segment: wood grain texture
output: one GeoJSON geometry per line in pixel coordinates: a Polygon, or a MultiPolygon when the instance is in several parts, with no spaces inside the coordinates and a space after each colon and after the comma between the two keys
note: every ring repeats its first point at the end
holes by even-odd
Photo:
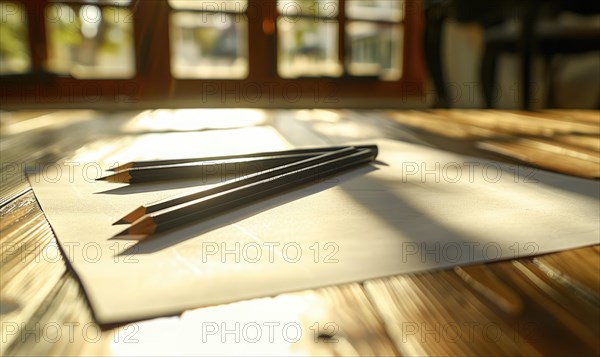
{"type": "Polygon", "coordinates": [[[441,272],[406,275],[366,282],[365,287],[385,322],[390,335],[403,355],[537,355],[537,351],[528,340],[521,336],[518,322],[513,318],[504,318],[502,310],[479,295],[453,271],[439,271],[441,272]]]}
{"type": "Polygon", "coordinates": [[[315,296],[318,306],[311,308],[304,318],[310,322],[321,321],[319,335],[320,339],[327,342],[327,346],[338,356],[358,355],[363,356],[390,356],[399,354],[392,341],[387,335],[383,323],[360,283],[329,287],[301,293],[304,296],[315,296]],[[316,310],[320,315],[317,319],[310,317],[316,310]]]}
{"type": "MultiPolygon", "coordinates": [[[[277,308],[290,309],[306,335],[302,342],[290,347],[290,353],[317,355],[525,355],[600,355],[600,245],[528,258],[417,274],[409,274],[294,293],[189,311],[174,319],[173,328],[198,329],[203,316],[228,316],[235,321],[238,311],[256,309],[255,314],[277,308]]],[[[5,176],[0,194],[0,235],[2,267],[0,274],[1,319],[3,330],[2,356],[28,355],[115,355],[120,351],[115,344],[127,326],[97,326],[78,280],[56,249],[56,240],[27,182],[20,179],[19,172],[5,176]],[[61,339],[51,334],[57,325],[61,329],[61,339]],[[72,327],[73,338],[68,337],[72,327]]],[[[379,136],[396,137],[486,157],[490,154],[477,148],[477,142],[509,144],[521,162],[584,177],[598,167],[598,139],[600,113],[596,111],[560,111],[522,112],[438,110],[432,111],[377,112],[337,111],[334,125],[319,114],[298,120],[295,111],[269,112],[270,123],[295,145],[333,144],[379,136]]],[[[39,126],[10,135],[10,122],[2,127],[2,163],[19,164],[54,161],[100,135],[115,135],[125,120],[81,121],[72,119],[63,125],[39,126]]],[[[150,330],[154,321],[140,322],[141,332],[150,330]]],[[[144,345],[134,346],[133,352],[143,350],[144,345]]],[[[36,115],[21,113],[28,120],[36,115]]],[[[103,117],[109,114],[91,113],[103,117]]]]}
{"type": "Polygon", "coordinates": [[[564,145],[539,145],[544,143],[527,139],[518,139],[513,141],[503,142],[482,141],[478,143],[478,148],[519,160],[520,162],[553,171],[586,178],[600,178],[600,165],[598,162],[600,155],[590,151],[586,153],[581,153],[581,150],[575,151],[564,148],[564,145]]]}

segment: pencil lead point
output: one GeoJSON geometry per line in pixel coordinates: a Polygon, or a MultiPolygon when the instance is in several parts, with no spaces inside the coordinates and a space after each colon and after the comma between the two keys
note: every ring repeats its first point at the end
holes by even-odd
{"type": "Polygon", "coordinates": [[[129,169],[133,167],[133,164],[131,163],[126,163],[128,164],[117,165],[106,170],[116,172],[125,170],[129,169]]]}
{"type": "Polygon", "coordinates": [[[132,223],[138,219],[146,214],[146,209],[144,206],[140,206],[135,209],[114,223],[114,225],[121,224],[128,224],[132,223]]]}
{"type": "Polygon", "coordinates": [[[131,223],[126,220],[122,218],[123,219],[120,219],[112,224],[113,225],[117,225],[127,224],[131,223]]]}
{"type": "Polygon", "coordinates": [[[126,229],[114,235],[112,238],[115,238],[129,235],[129,229],[126,229]]]}
{"type": "Polygon", "coordinates": [[[116,183],[129,183],[131,179],[131,177],[127,171],[119,171],[112,174],[98,178],[95,180],[99,181],[101,180],[116,183]]]}

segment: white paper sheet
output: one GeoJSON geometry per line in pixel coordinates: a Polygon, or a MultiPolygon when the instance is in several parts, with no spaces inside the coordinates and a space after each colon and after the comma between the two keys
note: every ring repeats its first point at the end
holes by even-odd
{"type": "MultiPolygon", "coordinates": [[[[187,309],[291,291],[391,275],[549,252],[600,243],[599,183],[523,167],[509,166],[405,143],[380,140],[379,163],[359,168],[325,181],[270,198],[205,221],[140,242],[110,238],[125,227],[110,225],[137,206],[190,189],[191,182],[174,189],[172,183],[131,187],[121,184],[94,182],[84,176],[85,161],[72,166],[73,172],[50,183],[43,172],[30,177],[34,191],[66,254],[82,282],[98,322],[105,323],[136,320],[181,312],[187,309]]],[[[224,147],[236,147],[235,134],[203,133],[172,134],[178,142],[195,141],[206,149],[214,139],[224,147]]],[[[251,128],[237,134],[260,136],[260,143],[243,151],[281,150],[286,144],[273,133],[255,132],[251,128]]],[[[161,136],[143,138],[160,152],[161,136]]],[[[121,157],[136,156],[125,149],[121,157]]],[[[104,147],[100,143],[89,147],[104,147]]]]}

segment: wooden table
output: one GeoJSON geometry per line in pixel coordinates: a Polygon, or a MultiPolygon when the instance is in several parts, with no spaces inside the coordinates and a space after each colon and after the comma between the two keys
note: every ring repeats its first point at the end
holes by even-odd
{"type": "MultiPolygon", "coordinates": [[[[2,260],[0,296],[2,300],[2,355],[114,355],[179,353],[181,346],[160,338],[180,329],[193,331],[202,320],[234,322],[240,311],[258,319],[278,311],[289,311],[285,317],[301,326],[302,338],[292,341],[262,339],[257,343],[242,341],[226,347],[204,342],[198,333],[184,340],[191,350],[213,355],[230,351],[235,354],[261,355],[261,351],[307,355],[600,355],[600,245],[534,257],[416,274],[401,275],[194,310],[172,319],[100,328],[95,324],[85,296],[75,274],[56,253],[56,239],[22,173],[24,163],[51,162],[72,152],[90,140],[118,134],[124,123],[139,119],[139,112],[106,113],[93,111],[24,111],[3,114],[1,148],[2,174],[0,201],[2,260]],[[18,251],[13,247],[37,247],[18,251]]],[[[293,145],[315,145],[384,137],[432,145],[452,151],[521,164],[529,163],[535,166],[592,179],[599,179],[600,111],[578,111],[508,112],[463,110],[407,111],[297,111],[273,110],[262,112],[265,124],[273,126],[293,145]]]]}

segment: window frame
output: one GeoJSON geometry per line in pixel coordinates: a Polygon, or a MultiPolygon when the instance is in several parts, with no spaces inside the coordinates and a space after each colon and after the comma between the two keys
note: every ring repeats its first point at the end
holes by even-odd
{"type": "Polygon", "coordinates": [[[171,73],[170,55],[165,55],[165,48],[170,50],[169,19],[171,12],[182,10],[171,8],[167,0],[155,0],[148,2],[133,0],[126,6],[133,14],[133,38],[135,58],[135,75],[129,79],[80,79],[48,73],[45,68],[47,53],[45,7],[53,2],[47,0],[34,2],[14,0],[23,6],[27,19],[32,72],[24,74],[0,76],[0,97],[3,108],[49,107],[110,108],[207,107],[287,107],[360,107],[364,106],[401,107],[411,100],[422,98],[424,89],[424,68],[421,48],[422,18],[418,0],[405,0],[404,19],[399,23],[403,26],[402,77],[396,81],[382,81],[376,77],[349,76],[346,67],[345,0],[339,0],[337,20],[339,38],[338,57],[345,73],[338,77],[316,77],[282,78],[277,73],[278,34],[276,25],[278,13],[276,0],[249,0],[246,12],[248,19],[248,76],[244,79],[177,79],[171,73]]]}

